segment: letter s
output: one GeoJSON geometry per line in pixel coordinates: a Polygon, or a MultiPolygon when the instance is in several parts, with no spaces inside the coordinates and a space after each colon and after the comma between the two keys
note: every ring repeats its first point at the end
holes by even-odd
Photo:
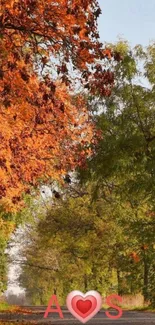
{"type": "Polygon", "coordinates": [[[111,301],[111,299],[115,299],[119,301],[120,302],[122,302],[122,297],[119,296],[115,294],[112,295],[108,296],[106,299],[106,304],[107,304],[111,307],[115,309],[119,312],[118,315],[112,316],[114,315],[111,315],[107,310],[106,312],[106,316],[109,318],[113,319],[117,319],[121,317],[122,317],[123,311],[121,310],[123,309],[118,306],[114,305],[111,301]]]}

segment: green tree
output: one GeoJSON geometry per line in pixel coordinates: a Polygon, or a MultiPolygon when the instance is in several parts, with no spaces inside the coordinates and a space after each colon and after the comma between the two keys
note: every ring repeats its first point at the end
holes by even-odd
{"type": "Polygon", "coordinates": [[[6,250],[9,238],[15,227],[15,221],[13,221],[13,218],[11,214],[10,213],[6,213],[1,207],[0,216],[0,262],[0,294],[1,294],[6,290],[7,286],[7,259],[6,250]]]}
{"type": "Polygon", "coordinates": [[[113,284],[117,287],[117,282],[116,275],[113,275],[114,268],[111,264],[114,248],[116,244],[120,240],[122,230],[118,227],[116,215],[110,205],[103,202],[92,203],[89,193],[82,197],[76,198],[68,198],[59,205],[52,208],[47,212],[46,217],[37,224],[33,233],[32,229],[29,234],[30,240],[23,251],[23,255],[26,259],[25,264],[22,268],[23,272],[20,278],[21,284],[25,286],[27,290],[27,294],[37,300],[37,296],[40,291],[41,286],[45,294],[44,299],[47,304],[47,296],[49,299],[49,293],[56,292],[63,304],[68,292],[74,289],[80,289],[84,291],[92,289],[97,290],[105,295],[113,284]],[[40,290],[35,292],[36,285],[40,290]],[[34,268],[38,269],[33,275],[34,268]]]}
{"type": "MultiPolygon", "coordinates": [[[[125,267],[127,274],[130,270],[135,278],[134,285],[136,287],[140,285],[146,301],[152,296],[149,288],[151,279],[149,273],[153,267],[155,235],[155,224],[154,220],[155,202],[155,109],[155,43],[144,49],[139,45],[131,50],[127,42],[120,42],[114,46],[115,52],[120,52],[122,56],[122,60],[113,66],[115,73],[115,85],[111,97],[103,99],[99,103],[90,101],[89,105],[98,127],[102,134],[102,138],[96,149],[96,155],[91,159],[89,159],[87,172],[80,171],[81,180],[88,183],[93,180],[94,186],[94,199],[101,198],[104,200],[112,200],[122,207],[123,215],[120,211],[120,222],[125,212],[126,212],[123,228],[132,238],[128,237],[128,243],[133,251],[133,258],[137,264],[140,257],[143,262],[143,268],[134,265],[135,273],[131,266],[128,271],[128,262],[125,267]],[[136,272],[140,277],[139,284],[136,284],[136,272]],[[146,247],[150,248],[140,250],[140,247],[146,247]]],[[[121,279],[120,273],[124,265],[118,262],[118,280],[120,283],[121,279]]],[[[152,287],[152,295],[154,291],[155,287],[152,287]]],[[[132,279],[130,272],[128,278],[132,279]]]]}

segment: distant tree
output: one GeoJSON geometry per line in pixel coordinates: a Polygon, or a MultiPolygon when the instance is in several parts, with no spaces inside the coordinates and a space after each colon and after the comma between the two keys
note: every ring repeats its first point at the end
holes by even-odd
{"type": "Polygon", "coordinates": [[[12,218],[11,214],[7,213],[1,209],[0,214],[0,262],[0,294],[4,293],[4,292],[7,288],[7,273],[8,269],[6,252],[7,244],[11,234],[15,228],[15,223],[12,219],[12,218]]]}

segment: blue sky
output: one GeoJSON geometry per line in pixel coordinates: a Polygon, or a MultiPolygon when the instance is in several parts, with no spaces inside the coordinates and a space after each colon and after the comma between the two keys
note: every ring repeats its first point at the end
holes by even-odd
{"type": "Polygon", "coordinates": [[[99,27],[101,39],[102,42],[115,42],[118,40],[118,36],[129,41],[132,47],[137,44],[141,44],[147,46],[150,41],[155,41],[155,0],[98,0],[102,10],[102,14],[99,20],[99,27]]]}

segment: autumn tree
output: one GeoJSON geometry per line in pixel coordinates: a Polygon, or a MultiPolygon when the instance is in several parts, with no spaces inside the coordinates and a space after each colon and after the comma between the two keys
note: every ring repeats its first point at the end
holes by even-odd
{"type": "Polygon", "coordinates": [[[30,186],[38,186],[40,179],[46,182],[50,178],[60,179],[66,172],[83,163],[85,156],[90,154],[88,146],[95,133],[83,96],[77,96],[72,100],[71,92],[77,91],[78,86],[97,95],[109,95],[114,78],[113,73],[106,69],[106,61],[116,56],[108,49],[104,49],[99,40],[97,25],[97,19],[101,12],[97,1],[87,0],[38,1],[32,0],[16,1],[0,0],[0,7],[0,118],[0,198],[7,209],[12,209],[19,204],[22,194],[30,191],[30,186]]]}

